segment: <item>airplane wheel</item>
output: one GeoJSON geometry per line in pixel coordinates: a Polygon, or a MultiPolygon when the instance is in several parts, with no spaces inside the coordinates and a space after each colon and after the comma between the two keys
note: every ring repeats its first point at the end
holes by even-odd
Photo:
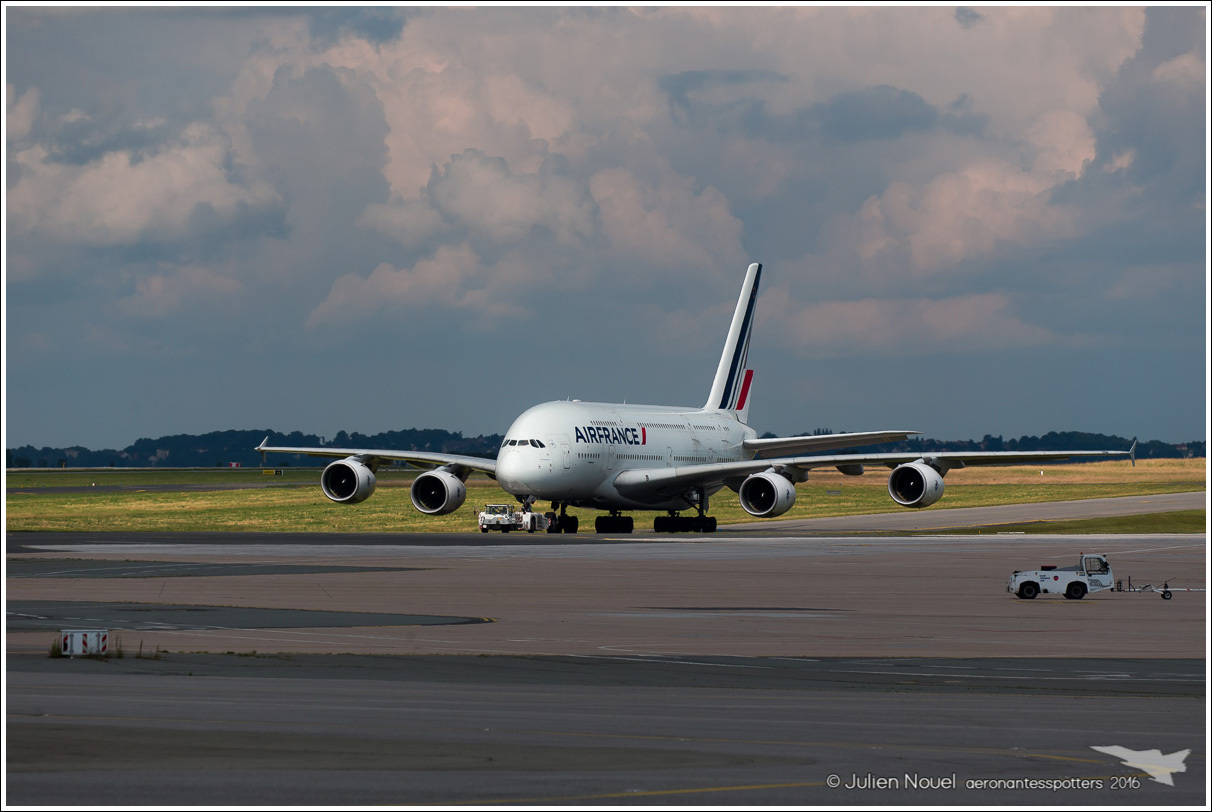
{"type": "Polygon", "coordinates": [[[1172,597],[1172,592],[1169,590],[1164,590],[1161,595],[1164,600],[1170,600],[1172,597]]]}
{"type": "Polygon", "coordinates": [[[628,516],[600,516],[595,519],[595,531],[598,533],[607,533],[628,534],[633,532],[634,526],[634,521],[632,517],[628,516]]]}
{"type": "Polygon", "coordinates": [[[1076,600],[1082,599],[1086,593],[1086,589],[1084,585],[1077,582],[1073,582],[1068,585],[1064,593],[1066,598],[1076,600]]]}
{"type": "Polygon", "coordinates": [[[664,533],[669,532],[669,516],[658,516],[654,518],[653,527],[654,532],[659,533],[664,533]]]}
{"type": "Polygon", "coordinates": [[[565,516],[562,529],[564,533],[574,534],[577,533],[579,526],[579,518],[575,516],[565,516]]]}
{"type": "Polygon", "coordinates": [[[1033,582],[1026,582],[1021,585],[1017,593],[1018,597],[1025,599],[1034,599],[1039,593],[1040,589],[1039,585],[1033,582]]]}
{"type": "Polygon", "coordinates": [[[717,530],[717,519],[714,517],[706,517],[706,518],[702,532],[707,533],[715,533],[717,530]]]}

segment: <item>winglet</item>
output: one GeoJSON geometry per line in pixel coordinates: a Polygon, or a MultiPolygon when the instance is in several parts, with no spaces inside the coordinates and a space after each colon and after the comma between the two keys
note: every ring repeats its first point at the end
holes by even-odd
{"type": "Polygon", "coordinates": [[[1132,445],[1128,453],[1133,467],[1135,467],[1136,457],[1136,452],[1138,441],[1136,437],[1134,437],[1132,445]]]}
{"type": "Polygon", "coordinates": [[[267,435],[262,442],[258,445],[256,451],[264,448],[268,442],[269,436],[267,435]]]}

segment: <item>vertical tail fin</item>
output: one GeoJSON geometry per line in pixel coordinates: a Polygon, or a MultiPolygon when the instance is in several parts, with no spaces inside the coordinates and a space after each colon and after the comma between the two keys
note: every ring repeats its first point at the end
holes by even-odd
{"type": "Polygon", "coordinates": [[[747,368],[747,356],[753,324],[755,306],[762,267],[760,263],[753,263],[748,268],[720,361],[705,408],[734,411],[741,422],[746,422],[749,402],[749,389],[752,378],[752,370],[747,368]]]}

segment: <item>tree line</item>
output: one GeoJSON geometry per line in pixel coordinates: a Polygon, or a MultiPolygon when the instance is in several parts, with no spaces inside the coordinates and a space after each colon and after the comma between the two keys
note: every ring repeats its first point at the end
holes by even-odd
{"type": "MultiPolygon", "coordinates": [[[[465,438],[461,433],[435,429],[412,429],[369,435],[340,431],[331,438],[299,432],[284,433],[268,429],[220,431],[197,435],[181,434],[154,438],[142,438],[124,449],[93,450],[80,446],[58,448],[25,446],[6,450],[6,468],[86,467],[226,467],[230,466],[253,467],[261,465],[263,456],[254,448],[268,437],[268,446],[401,449],[433,451],[494,458],[503,438],[500,434],[465,438]]],[[[267,464],[274,467],[323,464],[319,459],[297,455],[267,454],[267,464]]]]}
{"type": "MultiPolygon", "coordinates": [[[[271,430],[228,430],[197,435],[183,434],[141,439],[123,449],[92,450],[81,446],[62,448],[24,446],[6,450],[6,468],[112,467],[226,467],[234,464],[249,468],[261,465],[261,454],[254,449],[267,436],[269,445],[280,446],[420,450],[494,458],[504,437],[498,434],[466,437],[460,432],[413,428],[370,435],[340,431],[331,438],[298,432],[284,433],[271,430]]],[[[900,442],[855,448],[852,453],[952,451],[1004,451],[1128,449],[1131,439],[1108,435],[1077,432],[1051,432],[1039,437],[1029,436],[1011,439],[987,435],[979,441],[968,440],[948,441],[915,438],[900,442]]],[[[1206,441],[1172,444],[1153,440],[1139,443],[1137,454],[1139,459],[1206,457],[1206,441]]],[[[273,454],[266,462],[273,467],[321,465],[320,459],[296,455],[273,454]]],[[[830,433],[819,429],[802,434],[830,433]]]]}
{"type": "MultiPolygon", "coordinates": [[[[1005,439],[1001,436],[985,435],[980,441],[966,440],[947,441],[934,439],[912,438],[899,442],[848,449],[843,453],[869,453],[888,452],[925,453],[931,451],[961,452],[978,451],[1024,451],[1128,450],[1134,440],[1113,435],[1078,432],[1050,432],[1041,436],[1028,435],[1015,439],[1005,439]]],[[[1206,457],[1206,441],[1194,441],[1173,444],[1155,440],[1139,442],[1136,453],[1137,459],[1206,457]]]]}

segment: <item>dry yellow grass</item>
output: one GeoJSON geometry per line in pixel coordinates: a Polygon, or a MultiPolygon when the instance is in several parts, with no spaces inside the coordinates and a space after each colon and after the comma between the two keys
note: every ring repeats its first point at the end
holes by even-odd
{"type": "MultiPolygon", "coordinates": [[[[321,496],[316,470],[313,482],[297,487],[218,491],[149,491],[7,494],[7,532],[117,532],[254,531],[291,532],[464,532],[476,529],[476,514],[487,502],[516,502],[486,477],[469,478],[467,503],[449,516],[425,516],[411,507],[407,488],[412,478],[392,473],[370,499],[358,505],[335,505],[321,496]]],[[[936,508],[944,508],[1189,491],[1206,489],[1206,460],[1140,460],[1134,468],[1126,461],[1028,467],[969,468],[948,473],[946,494],[936,508]]],[[[886,493],[887,470],[880,467],[860,477],[846,477],[832,469],[812,473],[808,482],[799,486],[797,504],[782,519],[787,519],[900,511],[886,493]]],[[[754,520],[740,509],[735,494],[726,489],[712,498],[711,513],[723,524],[754,520]]],[[[584,528],[590,528],[597,511],[574,509],[584,528]]],[[[637,527],[651,526],[651,514],[635,513],[637,527]]],[[[150,485],[157,473],[148,472],[150,485]]]]}
{"type": "Polygon", "coordinates": [[[1093,484],[1172,483],[1207,483],[1207,459],[1200,458],[1183,460],[1172,459],[1154,460],[1137,460],[1135,467],[1127,460],[1117,460],[1075,464],[1044,466],[1003,466],[977,467],[955,470],[948,473],[946,479],[947,485],[980,484],[994,485],[1003,484],[1093,484]]]}

